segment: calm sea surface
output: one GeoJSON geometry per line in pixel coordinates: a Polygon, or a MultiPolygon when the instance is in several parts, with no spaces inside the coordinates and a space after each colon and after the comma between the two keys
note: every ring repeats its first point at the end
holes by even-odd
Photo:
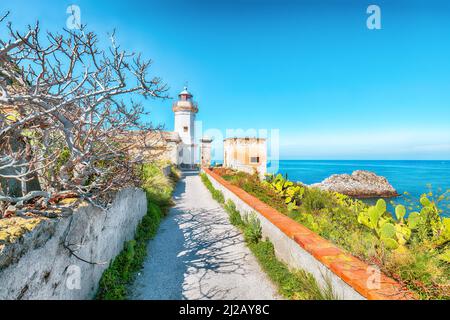
{"type": "MultiPolygon", "coordinates": [[[[300,181],[306,184],[310,184],[320,182],[326,178],[333,174],[351,173],[355,170],[366,170],[371,171],[379,175],[386,177],[396,190],[401,194],[406,191],[415,199],[419,198],[421,194],[429,192],[429,184],[435,192],[440,188],[443,192],[450,189],[450,161],[343,161],[337,161],[319,160],[315,161],[301,160],[280,160],[277,173],[287,174],[289,179],[293,181],[300,181]]],[[[402,203],[406,200],[402,196],[394,200],[398,203],[402,203]]],[[[445,215],[448,215],[448,208],[441,208],[446,209],[445,215]]]]}

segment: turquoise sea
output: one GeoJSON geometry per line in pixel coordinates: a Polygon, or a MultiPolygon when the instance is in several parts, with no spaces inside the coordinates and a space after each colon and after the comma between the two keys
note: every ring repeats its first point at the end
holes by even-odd
{"type": "MultiPolygon", "coordinates": [[[[287,174],[289,179],[293,181],[300,181],[306,184],[312,184],[323,180],[333,174],[351,173],[355,170],[367,170],[387,178],[400,195],[407,191],[412,199],[418,199],[421,194],[429,192],[429,186],[431,185],[434,192],[441,190],[441,194],[450,188],[450,161],[444,161],[436,160],[432,161],[406,160],[397,161],[363,160],[290,160],[280,160],[279,163],[277,173],[287,174]]],[[[398,203],[405,203],[405,197],[401,196],[392,200],[398,203]]],[[[449,215],[448,202],[443,207],[446,216],[449,215]]]]}

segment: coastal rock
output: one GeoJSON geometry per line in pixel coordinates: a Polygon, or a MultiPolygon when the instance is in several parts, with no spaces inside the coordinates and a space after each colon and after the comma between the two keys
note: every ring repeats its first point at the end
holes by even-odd
{"type": "Polygon", "coordinates": [[[321,182],[309,186],[318,188],[322,190],[339,192],[346,195],[361,198],[383,197],[385,198],[398,196],[397,192],[385,177],[379,176],[374,173],[369,171],[357,170],[350,175],[348,174],[335,174],[324,180],[321,182]]]}

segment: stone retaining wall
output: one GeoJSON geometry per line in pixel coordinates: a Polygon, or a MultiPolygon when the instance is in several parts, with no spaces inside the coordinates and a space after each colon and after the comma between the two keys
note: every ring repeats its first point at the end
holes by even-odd
{"type": "Polygon", "coordinates": [[[55,219],[44,219],[30,231],[25,233],[18,239],[11,243],[0,243],[0,300],[7,299],[92,299],[97,291],[99,281],[103,272],[108,266],[110,261],[122,251],[124,242],[134,238],[135,229],[147,210],[147,202],[145,194],[141,189],[130,188],[119,191],[109,210],[102,210],[91,205],[81,205],[70,217],[55,219]]]}
{"type": "Polygon", "coordinates": [[[340,299],[379,299],[394,300],[413,299],[415,295],[401,287],[399,283],[378,271],[376,267],[370,266],[324,239],[307,228],[274,209],[241,189],[231,184],[207,168],[202,169],[207,174],[214,187],[222,192],[226,200],[231,199],[242,214],[255,212],[261,223],[263,236],[269,238],[273,244],[278,258],[294,269],[302,269],[312,274],[321,286],[331,284],[335,296],[340,299]]]}

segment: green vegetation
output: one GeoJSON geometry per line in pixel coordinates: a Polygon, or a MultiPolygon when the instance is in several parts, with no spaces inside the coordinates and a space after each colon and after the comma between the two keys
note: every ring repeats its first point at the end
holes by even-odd
{"type": "Polygon", "coordinates": [[[147,242],[154,237],[158,229],[161,220],[167,212],[171,204],[171,196],[175,183],[179,178],[179,174],[173,166],[170,178],[163,175],[161,170],[163,163],[146,164],[141,167],[142,186],[146,193],[148,205],[147,213],[137,227],[134,240],[129,241],[125,243],[123,251],[112,261],[110,265],[104,272],[100,281],[96,298],[102,300],[122,300],[127,298],[127,288],[134,278],[135,275],[141,268],[147,253],[147,242]]]}
{"type": "Polygon", "coordinates": [[[278,260],[275,254],[273,245],[268,239],[262,240],[262,236],[260,222],[255,214],[249,214],[241,216],[241,214],[236,208],[235,204],[230,199],[223,204],[223,195],[220,191],[215,189],[206,175],[201,175],[202,180],[215,199],[218,198],[222,200],[221,203],[229,216],[230,223],[237,227],[242,231],[247,245],[257,259],[260,265],[272,281],[276,284],[281,295],[288,299],[301,300],[315,300],[336,299],[333,294],[329,281],[325,290],[321,289],[312,275],[302,270],[289,270],[287,265],[278,260]]]}
{"type": "MultiPolygon", "coordinates": [[[[363,224],[374,231],[380,241],[387,249],[405,251],[408,243],[413,242],[412,237],[416,237],[417,242],[422,243],[430,243],[437,247],[450,241],[450,218],[440,218],[439,210],[435,203],[429,200],[426,195],[422,195],[420,201],[422,208],[420,212],[411,212],[407,218],[405,217],[407,212],[406,208],[402,205],[396,205],[395,210],[396,220],[390,214],[386,212],[386,204],[383,199],[379,199],[376,205],[368,208],[360,213],[358,217],[358,222],[363,224]]],[[[450,252],[448,246],[445,252],[450,252]]]]}
{"type": "Polygon", "coordinates": [[[379,200],[375,206],[368,206],[363,202],[338,193],[323,191],[288,181],[280,175],[267,177],[265,181],[260,181],[257,176],[244,173],[221,169],[216,171],[225,179],[266,203],[356,256],[370,264],[375,264],[384,272],[417,293],[421,299],[450,299],[450,218],[442,217],[439,202],[445,199],[443,195],[435,196],[431,193],[422,195],[419,210],[408,213],[405,207],[401,205],[395,207],[395,216],[387,212],[385,200],[379,200]]]}
{"type": "Polygon", "coordinates": [[[207,188],[211,193],[213,198],[214,199],[221,204],[224,204],[225,200],[224,201],[224,197],[221,191],[215,189],[212,184],[209,180],[205,174],[201,174],[201,178],[203,182],[207,188]]]}
{"type": "Polygon", "coordinates": [[[257,244],[262,238],[262,229],[260,223],[260,222],[257,217],[256,214],[246,214],[248,215],[244,215],[243,222],[243,232],[245,240],[248,244],[257,244]]]}
{"type": "Polygon", "coordinates": [[[170,164],[164,162],[152,164],[146,164],[142,166],[140,174],[142,178],[142,187],[145,191],[149,202],[154,203],[161,207],[164,211],[165,210],[172,205],[171,195],[175,184],[180,178],[180,174],[178,170],[173,166],[171,166],[171,172],[168,178],[162,172],[162,168],[170,164]]]}
{"type": "Polygon", "coordinates": [[[336,298],[332,292],[331,284],[327,283],[327,287],[324,291],[319,287],[316,281],[312,275],[302,270],[290,271],[287,266],[276,258],[274,248],[272,243],[266,239],[265,241],[260,241],[257,243],[251,243],[248,245],[252,252],[258,260],[263,270],[267,273],[269,277],[278,287],[281,294],[288,299],[299,300],[336,300],[336,298]]]}
{"type": "MultiPolygon", "coordinates": [[[[244,225],[240,212],[237,210],[235,204],[230,200],[229,200],[225,203],[224,208],[229,216],[229,220],[232,225],[237,226],[239,227],[244,225]]],[[[206,177],[206,181],[210,182],[209,181],[205,174],[202,178],[206,177]]]]}

